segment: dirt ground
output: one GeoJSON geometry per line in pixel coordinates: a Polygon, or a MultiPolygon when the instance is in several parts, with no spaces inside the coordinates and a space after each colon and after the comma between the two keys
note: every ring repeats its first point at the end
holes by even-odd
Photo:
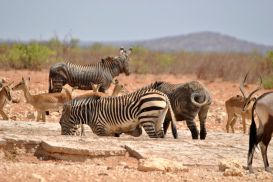
{"type": "MultiPolygon", "coordinates": [[[[210,181],[261,181],[269,181],[265,172],[255,176],[248,175],[241,177],[224,177],[218,170],[216,166],[189,166],[189,172],[142,172],[137,170],[137,159],[128,156],[122,157],[94,158],[84,162],[78,162],[51,160],[43,161],[33,156],[24,155],[14,158],[13,156],[0,158],[0,162],[4,165],[0,169],[0,181],[91,181],[181,181],[199,181],[203,180],[210,181]]],[[[219,80],[209,81],[199,80],[207,87],[211,94],[213,100],[209,112],[206,126],[209,131],[225,132],[226,115],[225,113],[224,102],[230,97],[240,93],[239,88],[239,83],[226,82],[219,80]]],[[[43,93],[47,92],[48,88],[48,70],[36,71],[21,70],[9,71],[0,70],[0,78],[3,78],[9,82],[14,81],[15,84],[21,81],[22,76],[31,78],[30,89],[32,94],[43,93]]],[[[127,77],[123,75],[119,76],[118,80],[123,83],[128,91],[132,91],[137,89],[154,81],[159,80],[167,81],[173,83],[181,83],[197,79],[191,75],[141,75],[133,74],[127,77]]],[[[27,104],[21,91],[17,91],[12,93],[13,98],[20,100],[20,103],[10,103],[3,109],[11,118],[11,120],[22,121],[31,121],[36,122],[33,116],[34,110],[31,105],[27,104]]],[[[47,116],[47,122],[52,122],[57,123],[61,114],[54,112],[47,116]]],[[[238,121],[235,126],[236,133],[242,133],[242,128],[241,121],[238,121]]],[[[178,129],[182,129],[186,130],[186,126],[184,122],[178,122],[178,129]]],[[[247,91],[253,90],[257,85],[247,85],[247,91]]],[[[259,95],[267,90],[261,90],[256,94],[259,95]]],[[[75,91],[72,95],[77,95],[81,91],[75,91]]],[[[108,92],[112,92],[112,85],[108,92]]]]}

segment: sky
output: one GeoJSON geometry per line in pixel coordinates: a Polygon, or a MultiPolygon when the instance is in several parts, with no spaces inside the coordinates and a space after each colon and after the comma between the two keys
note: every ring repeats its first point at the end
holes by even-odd
{"type": "Polygon", "coordinates": [[[85,41],[110,41],[143,40],[168,36],[186,34],[203,31],[209,31],[216,32],[236,37],[240,39],[267,45],[273,45],[273,0],[134,0],[33,0],[0,0],[0,39],[25,41],[32,40],[47,40],[53,37],[57,37],[62,40],[69,39],[72,37],[85,41]]]}

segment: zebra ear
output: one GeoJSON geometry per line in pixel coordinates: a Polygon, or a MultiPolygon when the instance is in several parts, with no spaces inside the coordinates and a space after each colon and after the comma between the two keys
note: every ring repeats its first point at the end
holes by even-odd
{"type": "Polygon", "coordinates": [[[120,55],[123,55],[125,52],[123,47],[121,47],[120,50],[120,55]]]}
{"type": "Polygon", "coordinates": [[[130,55],[133,49],[132,48],[131,46],[126,52],[128,57],[130,55]]]}

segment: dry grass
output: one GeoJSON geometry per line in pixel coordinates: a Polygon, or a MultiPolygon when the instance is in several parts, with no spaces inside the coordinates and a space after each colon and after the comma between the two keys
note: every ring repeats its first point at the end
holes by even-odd
{"type": "MultiPolygon", "coordinates": [[[[197,78],[212,81],[216,79],[220,79],[228,81],[237,81],[241,79],[242,75],[250,71],[248,82],[252,83],[256,82],[259,74],[266,80],[266,84],[268,88],[273,86],[273,81],[272,77],[273,73],[273,53],[271,52],[267,55],[261,55],[254,52],[249,54],[241,53],[193,53],[189,52],[169,53],[158,52],[150,51],[142,47],[134,47],[131,59],[131,68],[132,72],[143,74],[149,73],[156,74],[168,73],[177,74],[196,74],[197,78]]],[[[32,60],[28,62],[28,66],[23,64],[27,61],[19,59],[23,56],[15,54],[21,54],[13,50],[17,45],[4,44],[0,45],[0,65],[2,69],[11,69],[16,68],[9,59],[10,54],[13,53],[13,61],[17,63],[23,68],[32,69],[36,69],[47,68],[55,62],[63,61],[65,60],[81,64],[92,64],[107,56],[114,56],[118,55],[118,48],[96,44],[90,47],[85,48],[81,48],[76,45],[75,42],[63,43],[55,39],[45,43],[37,43],[44,49],[48,47],[51,53],[45,60],[45,55],[40,55],[44,59],[39,61],[39,55],[32,53],[36,56],[34,61],[32,60]]],[[[39,50],[39,46],[35,47],[39,50]]],[[[15,43],[20,45],[21,43],[15,43]]],[[[37,42],[34,43],[36,46],[37,42]]]]}

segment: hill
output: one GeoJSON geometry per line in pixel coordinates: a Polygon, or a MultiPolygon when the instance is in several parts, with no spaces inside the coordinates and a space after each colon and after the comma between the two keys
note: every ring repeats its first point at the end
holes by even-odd
{"type": "Polygon", "coordinates": [[[165,51],[169,52],[170,51],[175,52],[179,51],[202,52],[242,52],[246,53],[255,51],[263,54],[270,50],[273,50],[273,46],[269,46],[255,43],[244,40],[239,39],[231,36],[213,32],[197,32],[199,33],[194,33],[183,35],[171,36],[153,39],[140,41],[130,41],[128,42],[124,41],[116,42],[112,42],[102,43],[107,45],[120,46],[120,45],[127,46],[135,46],[137,45],[142,46],[151,50],[160,51],[165,51]]]}

